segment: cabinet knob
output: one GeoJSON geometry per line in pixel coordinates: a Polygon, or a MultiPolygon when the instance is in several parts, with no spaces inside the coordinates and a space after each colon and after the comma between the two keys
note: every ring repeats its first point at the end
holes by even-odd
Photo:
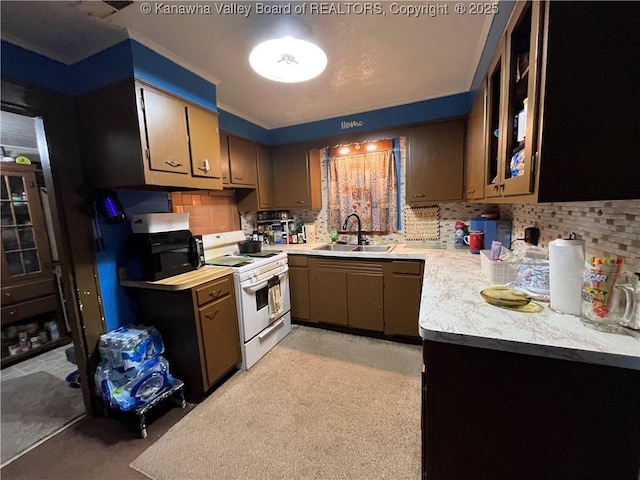
{"type": "Polygon", "coordinates": [[[165,161],[166,164],[170,166],[175,168],[176,167],[182,166],[182,163],[173,161],[165,161]]]}
{"type": "Polygon", "coordinates": [[[216,309],[213,314],[206,314],[205,317],[209,319],[214,319],[218,313],[218,311],[220,310],[216,309]]]}
{"type": "Polygon", "coordinates": [[[213,298],[219,297],[218,296],[221,292],[221,290],[217,290],[215,291],[209,292],[209,296],[213,298]]]}
{"type": "Polygon", "coordinates": [[[269,204],[269,202],[264,201],[260,203],[262,203],[262,205],[268,206],[269,204]]]}
{"type": "Polygon", "coordinates": [[[234,177],[234,179],[239,180],[243,180],[243,177],[236,177],[238,176],[234,177]]]}
{"type": "Polygon", "coordinates": [[[413,196],[416,198],[421,198],[425,197],[425,194],[414,194],[413,196]]]}
{"type": "Polygon", "coordinates": [[[295,203],[303,205],[304,203],[305,205],[305,201],[301,200],[299,200],[295,203]]]}

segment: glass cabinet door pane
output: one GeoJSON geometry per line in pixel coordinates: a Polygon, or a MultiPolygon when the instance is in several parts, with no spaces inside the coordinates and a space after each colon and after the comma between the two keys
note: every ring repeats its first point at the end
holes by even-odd
{"type": "Polygon", "coordinates": [[[13,214],[12,216],[11,205],[9,202],[2,202],[0,211],[1,219],[1,226],[10,226],[14,225],[13,214]]]}
{"type": "Polygon", "coordinates": [[[27,198],[26,188],[25,187],[23,178],[19,176],[8,176],[11,199],[14,200],[26,200],[27,198]]]}
{"type": "Polygon", "coordinates": [[[32,273],[40,271],[40,267],[37,252],[36,250],[27,250],[22,253],[23,257],[24,268],[27,273],[32,273]]]}
{"type": "Polygon", "coordinates": [[[14,208],[15,216],[17,225],[27,225],[31,224],[31,221],[28,204],[25,202],[14,202],[14,208]]]}
{"type": "Polygon", "coordinates": [[[18,230],[19,234],[20,244],[20,249],[25,249],[36,248],[36,246],[34,234],[33,227],[23,227],[18,230]]]}
{"type": "Polygon", "coordinates": [[[5,251],[17,250],[20,248],[18,243],[18,239],[15,228],[3,228],[2,231],[2,244],[5,251]]]}
{"type": "Polygon", "coordinates": [[[9,198],[8,191],[6,183],[6,176],[2,176],[1,179],[0,186],[1,184],[1,189],[0,198],[4,200],[8,200],[9,198]]]}
{"type": "Polygon", "coordinates": [[[25,273],[24,268],[22,264],[22,256],[18,251],[13,253],[7,253],[6,256],[9,272],[12,276],[15,275],[21,275],[25,273]]]}

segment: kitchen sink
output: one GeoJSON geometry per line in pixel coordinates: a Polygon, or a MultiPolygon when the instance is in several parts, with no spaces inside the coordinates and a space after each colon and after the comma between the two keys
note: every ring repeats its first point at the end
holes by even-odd
{"type": "Polygon", "coordinates": [[[355,248],[354,251],[359,252],[386,252],[393,248],[393,245],[382,246],[368,245],[360,245],[355,248]]]}
{"type": "Polygon", "coordinates": [[[331,244],[330,244],[314,248],[314,250],[335,251],[355,251],[358,246],[356,245],[331,244]]]}

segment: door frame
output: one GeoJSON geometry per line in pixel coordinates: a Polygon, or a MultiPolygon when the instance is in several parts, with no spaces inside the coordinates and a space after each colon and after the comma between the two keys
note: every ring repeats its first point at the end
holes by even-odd
{"type": "Polygon", "coordinates": [[[54,236],[58,247],[63,300],[63,307],[66,311],[75,352],[84,404],[87,414],[94,416],[101,412],[101,405],[94,388],[93,375],[100,359],[97,346],[99,335],[105,332],[104,318],[97,270],[96,255],[90,217],[81,208],[87,194],[77,129],[74,99],[58,93],[36,87],[2,79],[0,106],[2,110],[39,119],[36,123],[36,131],[45,182],[50,193],[51,212],[54,236]],[[44,133],[46,137],[46,148],[42,143],[44,133]]]}

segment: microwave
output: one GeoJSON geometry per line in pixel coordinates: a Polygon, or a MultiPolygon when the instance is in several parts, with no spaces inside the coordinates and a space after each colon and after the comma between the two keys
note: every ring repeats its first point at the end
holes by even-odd
{"type": "Polygon", "coordinates": [[[204,253],[202,236],[193,236],[189,230],[174,231],[153,233],[136,233],[131,236],[127,250],[127,268],[129,280],[154,281],[195,270],[204,264],[204,253]]]}

